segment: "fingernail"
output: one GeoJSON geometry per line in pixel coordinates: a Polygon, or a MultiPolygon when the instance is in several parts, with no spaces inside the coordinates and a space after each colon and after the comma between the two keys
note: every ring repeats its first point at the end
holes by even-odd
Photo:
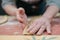
{"type": "Polygon", "coordinates": [[[41,36],[41,34],[37,34],[37,36],[41,36]]]}
{"type": "Polygon", "coordinates": [[[24,11],[22,10],[20,10],[20,12],[23,16],[24,15],[24,11]]]}
{"type": "Polygon", "coordinates": [[[37,33],[38,36],[42,34],[38,33],[37,33]]]}
{"type": "Polygon", "coordinates": [[[29,33],[33,35],[34,33],[30,31],[29,33]]]}
{"type": "Polygon", "coordinates": [[[48,33],[48,35],[51,35],[51,33],[48,33]]]}

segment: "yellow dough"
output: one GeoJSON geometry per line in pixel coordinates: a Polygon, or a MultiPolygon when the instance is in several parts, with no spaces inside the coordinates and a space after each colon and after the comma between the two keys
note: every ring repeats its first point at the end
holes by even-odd
{"type": "Polygon", "coordinates": [[[8,17],[6,15],[4,16],[0,16],[0,25],[8,21],[8,17]]]}
{"type": "Polygon", "coordinates": [[[24,31],[23,32],[24,35],[28,35],[31,34],[26,31],[28,27],[29,26],[25,27],[24,31]]]}
{"type": "Polygon", "coordinates": [[[60,13],[57,13],[55,17],[60,17],[60,13]]]}

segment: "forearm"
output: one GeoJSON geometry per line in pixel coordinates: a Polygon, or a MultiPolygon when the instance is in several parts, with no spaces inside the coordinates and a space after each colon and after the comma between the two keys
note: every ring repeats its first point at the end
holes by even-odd
{"type": "Polygon", "coordinates": [[[7,14],[14,16],[16,12],[17,8],[15,5],[7,5],[3,8],[7,14]]]}
{"type": "Polygon", "coordinates": [[[59,11],[59,8],[57,6],[53,5],[49,6],[43,15],[45,17],[50,19],[54,17],[59,11]]]}

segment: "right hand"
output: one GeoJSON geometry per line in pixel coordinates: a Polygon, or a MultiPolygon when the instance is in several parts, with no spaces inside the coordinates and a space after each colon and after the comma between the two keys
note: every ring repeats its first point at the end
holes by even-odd
{"type": "Polygon", "coordinates": [[[27,17],[25,13],[25,10],[22,8],[18,8],[20,9],[17,9],[16,13],[16,17],[19,22],[25,25],[27,24],[27,17]]]}

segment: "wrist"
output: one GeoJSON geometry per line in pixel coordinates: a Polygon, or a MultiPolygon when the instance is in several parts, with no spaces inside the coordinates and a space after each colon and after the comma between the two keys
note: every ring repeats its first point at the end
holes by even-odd
{"type": "Polygon", "coordinates": [[[44,17],[48,19],[51,19],[55,16],[47,15],[44,14],[44,15],[41,16],[44,17]]]}
{"type": "Polygon", "coordinates": [[[42,18],[44,18],[48,20],[52,20],[53,18],[54,17],[44,16],[43,14],[42,18]]]}

